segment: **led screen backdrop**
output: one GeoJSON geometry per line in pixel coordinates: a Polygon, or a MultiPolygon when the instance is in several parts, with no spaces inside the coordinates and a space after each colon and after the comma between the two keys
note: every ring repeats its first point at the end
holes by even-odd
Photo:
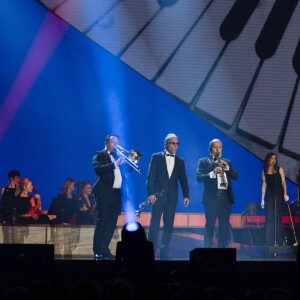
{"type": "Polygon", "coordinates": [[[299,90],[299,50],[300,6],[298,1],[238,1],[227,0],[209,1],[162,1],[105,0],[31,1],[4,0],[0,4],[0,14],[3,25],[1,29],[1,105],[0,109],[1,179],[3,187],[7,181],[6,175],[9,169],[19,169],[24,177],[30,177],[42,196],[43,208],[47,209],[52,198],[56,196],[65,178],[72,177],[78,181],[87,180],[94,181],[92,158],[94,152],[103,148],[105,134],[114,132],[120,136],[120,144],[127,149],[138,148],[143,154],[139,164],[143,174],[132,173],[127,179],[127,199],[135,207],[146,198],[145,181],[151,154],[163,150],[163,139],[171,131],[178,135],[180,142],[178,154],[185,159],[191,193],[191,205],[185,210],[179,199],[178,211],[203,212],[201,201],[202,185],[196,182],[195,177],[198,158],[207,155],[208,142],[216,137],[223,141],[224,156],[232,160],[240,175],[239,181],[234,182],[235,204],[232,212],[240,213],[248,201],[260,202],[262,160],[267,152],[276,152],[289,178],[288,189],[291,198],[296,198],[295,176],[299,166],[299,90]]]}

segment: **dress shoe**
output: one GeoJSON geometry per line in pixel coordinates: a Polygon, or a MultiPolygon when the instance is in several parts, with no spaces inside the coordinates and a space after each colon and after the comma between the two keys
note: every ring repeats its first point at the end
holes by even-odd
{"type": "Polygon", "coordinates": [[[102,256],[102,260],[114,260],[115,258],[116,257],[109,252],[105,252],[107,253],[103,253],[102,256]]]}

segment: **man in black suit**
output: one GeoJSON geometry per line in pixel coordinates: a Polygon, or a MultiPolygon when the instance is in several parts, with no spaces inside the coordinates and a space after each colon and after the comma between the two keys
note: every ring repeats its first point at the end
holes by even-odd
{"type": "Polygon", "coordinates": [[[95,259],[114,259],[114,257],[109,250],[109,246],[117,223],[118,216],[121,211],[121,199],[122,177],[121,166],[125,161],[124,157],[116,158],[114,151],[118,145],[119,139],[117,135],[107,135],[105,139],[105,149],[94,154],[93,161],[93,165],[96,176],[96,181],[93,187],[93,196],[94,196],[98,211],[98,217],[94,232],[93,249],[95,259]]]}
{"type": "Polygon", "coordinates": [[[222,158],[222,142],[216,138],[210,142],[209,146],[210,156],[199,159],[197,170],[197,182],[204,182],[204,187],[202,201],[205,207],[205,214],[206,222],[205,226],[204,247],[207,248],[212,248],[214,229],[216,220],[218,217],[219,227],[218,248],[226,248],[228,239],[229,222],[231,207],[234,201],[231,179],[238,179],[238,174],[228,159],[222,158]]]}
{"type": "Polygon", "coordinates": [[[146,182],[147,186],[148,198],[153,206],[152,209],[148,239],[153,242],[154,249],[156,249],[159,231],[161,217],[163,213],[163,227],[162,244],[160,250],[160,259],[170,259],[169,250],[169,246],[172,236],[176,207],[178,200],[178,181],[179,181],[182,189],[184,200],[184,206],[187,207],[189,203],[189,190],[185,167],[184,160],[176,155],[179,143],[176,134],[168,134],[164,141],[165,151],[153,154],[150,163],[146,182]],[[163,196],[157,200],[155,194],[164,190],[163,196]]]}

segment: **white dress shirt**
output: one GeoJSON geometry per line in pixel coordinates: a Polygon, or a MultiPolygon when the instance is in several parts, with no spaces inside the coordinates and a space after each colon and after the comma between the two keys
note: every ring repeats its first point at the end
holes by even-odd
{"type": "Polygon", "coordinates": [[[167,167],[169,178],[171,177],[174,167],[175,163],[175,156],[174,154],[170,154],[170,153],[166,151],[166,155],[165,153],[167,167]],[[170,155],[167,155],[168,154],[170,155]]]}
{"type": "Polygon", "coordinates": [[[119,166],[117,166],[117,165],[114,158],[112,154],[107,150],[107,152],[109,155],[111,160],[114,164],[115,167],[113,171],[114,171],[114,181],[113,188],[118,189],[120,189],[122,184],[122,177],[119,166]]]}

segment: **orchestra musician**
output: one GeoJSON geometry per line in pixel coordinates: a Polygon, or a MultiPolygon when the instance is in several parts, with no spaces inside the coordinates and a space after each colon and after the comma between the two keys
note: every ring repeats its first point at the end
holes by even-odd
{"type": "Polygon", "coordinates": [[[9,225],[10,224],[14,224],[15,220],[15,206],[16,198],[20,193],[19,185],[20,181],[20,177],[21,175],[19,171],[17,170],[12,170],[8,172],[8,178],[9,182],[8,186],[2,188],[1,193],[2,196],[1,201],[1,216],[2,222],[9,225]]]}
{"type": "Polygon", "coordinates": [[[77,220],[76,225],[90,225],[95,224],[96,216],[95,217],[96,213],[95,211],[96,209],[96,205],[94,200],[92,196],[92,184],[88,181],[84,181],[79,184],[78,198],[78,205],[77,220]]]}

